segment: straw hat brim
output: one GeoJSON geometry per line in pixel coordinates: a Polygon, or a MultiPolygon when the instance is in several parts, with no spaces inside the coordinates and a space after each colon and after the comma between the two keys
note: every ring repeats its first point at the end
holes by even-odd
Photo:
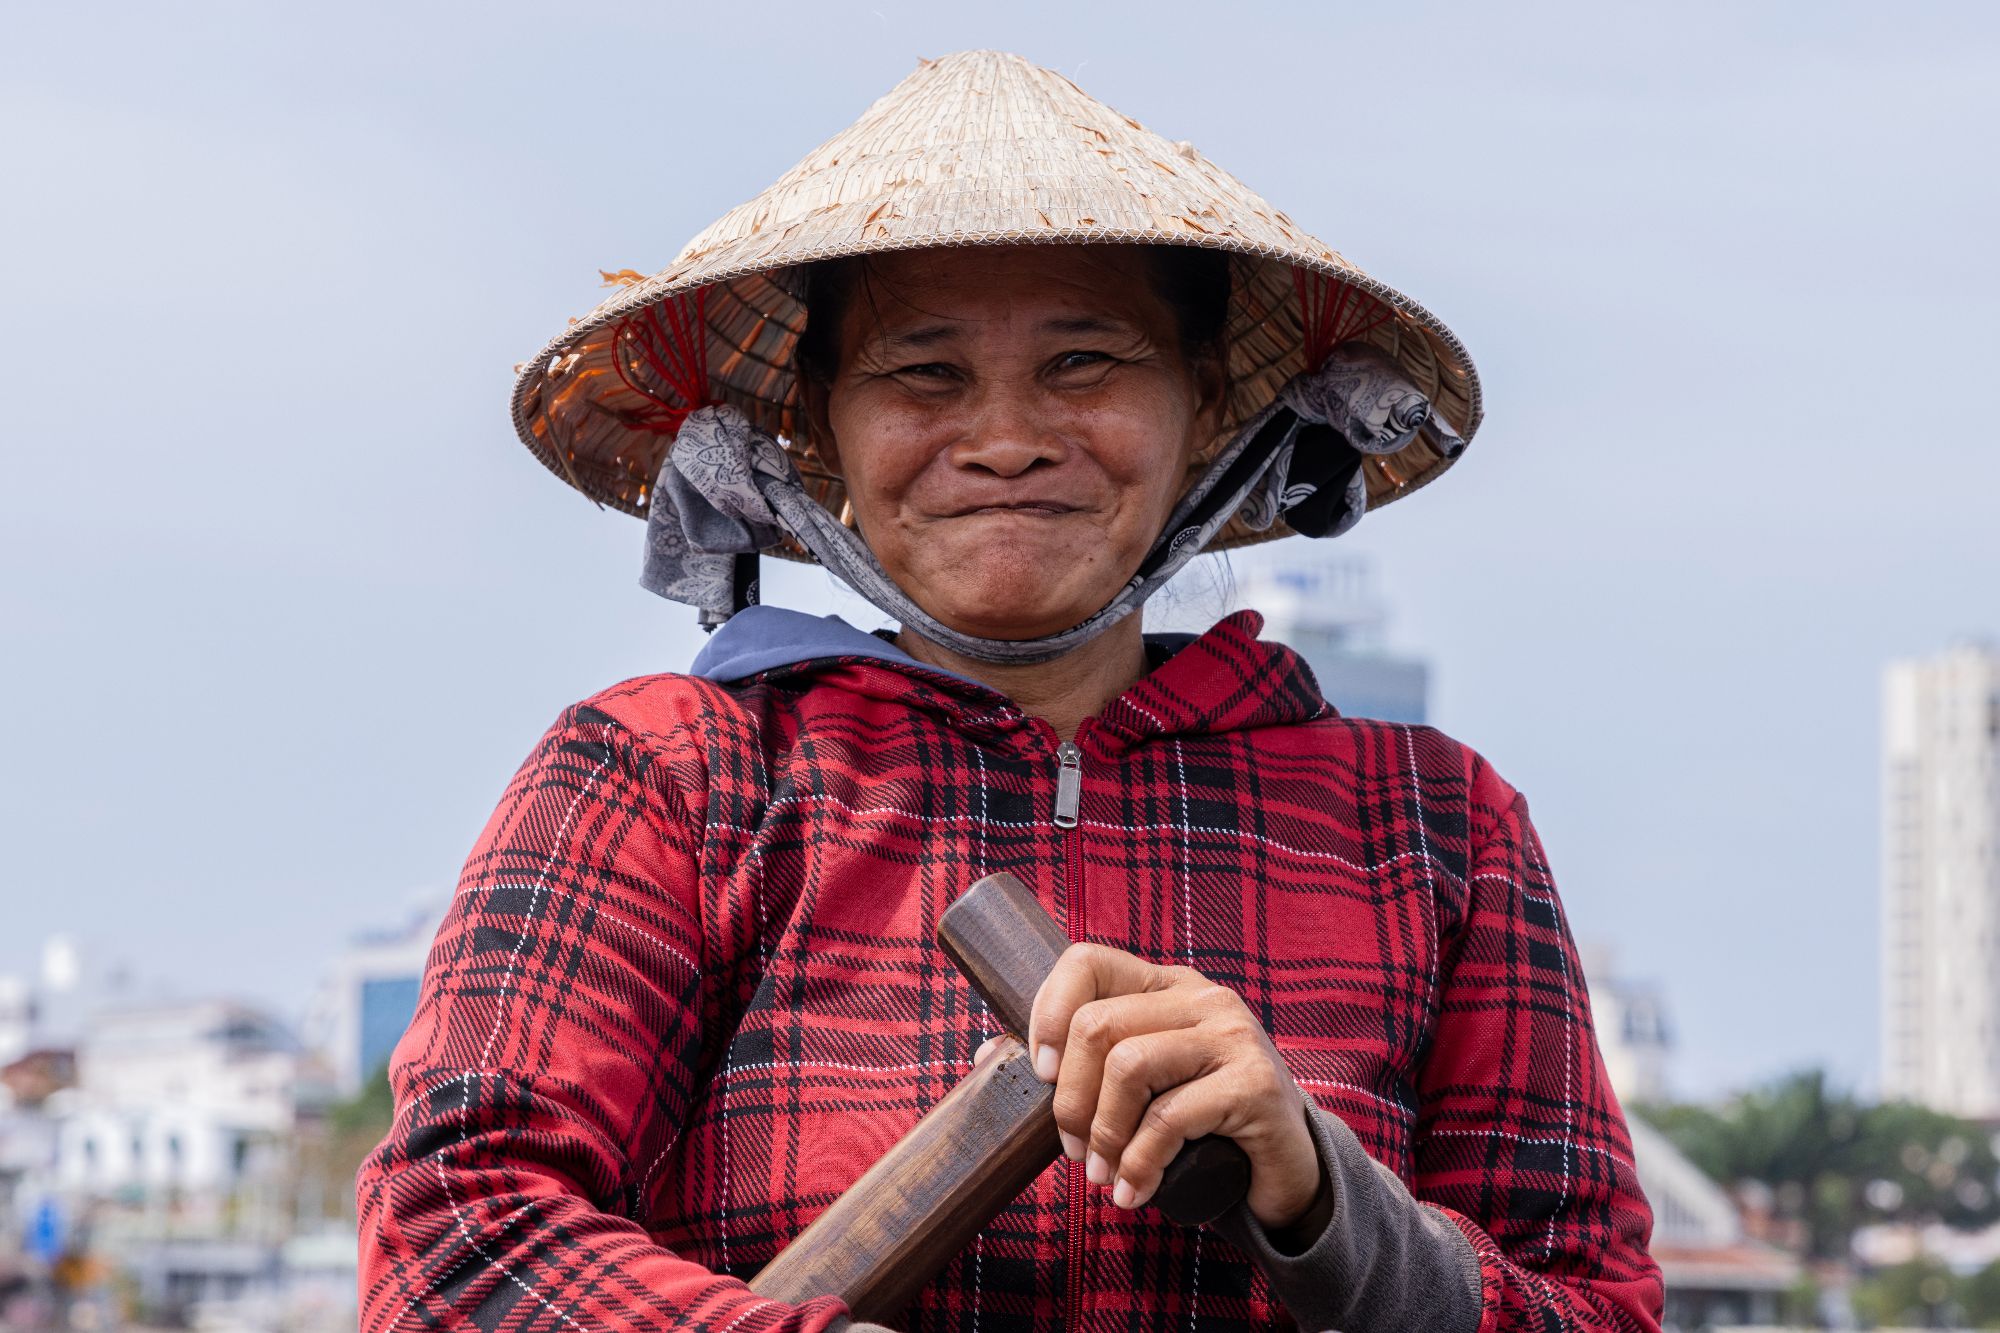
{"type": "MultiPolygon", "coordinates": [[[[1356,336],[1386,351],[1461,436],[1470,441],[1483,416],[1478,375],[1463,345],[1442,322],[1415,301],[1349,263],[1185,145],[1168,143],[1084,95],[1065,79],[1013,57],[977,51],[929,63],[765,193],[732,211],[697,238],[668,270],[626,285],[521,366],[511,406],[519,437],[550,470],[602,505],[643,516],[679,410],[692,408],[687,379],[704,382],[700,397],[734,406],[787,447],[815,498],[846,520],[845,489],[816,451],[799,399],[795,352],[806,321],[804,266],[818,261],[950,245],[1145,244],[1212,248],[1235,255],[1227,335],[1230,389],[1219,438],[1227,438],[1333,342],[1356,336]],[[956,143],[952,171],[924,173],[938,162],[935,127],[983,89],[987,98],[1012,94],[1011,138],[956,143]],[[1047,140],[1018,114],[1021,105],[1083,132],[1088,153],[1050,167],[1047,140]],[[968,173],[964,159],[993,156],[1018,138],[1035,146],[1037,172],[989,162],[968,173]],[[1146,189],[1132,188],[1134,171],[1152,172],[1146,189]],[[676,381],[675,365],[694,367],[676,381]]],[[[1395,454],[1367,458],[1364,466],[1371,510],[1405,496],[1438,477],[1452,462],[1420,437],[1395,454]]],[[[1217,550],[1286,535],[1283,524],[1259,533],[1232,522],[1208,546],[1217,550]]],[[[790,545],[772,554],[809,558],[790,545]]]]}

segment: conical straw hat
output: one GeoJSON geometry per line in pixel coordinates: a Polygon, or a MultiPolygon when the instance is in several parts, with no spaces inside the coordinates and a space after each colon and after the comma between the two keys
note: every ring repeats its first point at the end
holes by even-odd
{"type": "MultiPolygon", "coordinates": [[[[793,354],[806,320],[801,266],[815,260],[935,246],[1058,243],[1151,243],[1216,248],[1235,254],[1226,436],[1268,403],[1282,384],[1342,342],[1358,337],[1387,351],[1460,436],[1470,439],[1482,416],[1477,374],[1459,339],[1420,305],[1357,268],[1185,143],[1170,142],[1088,96],[1066,78],[1009,54],[977,50],[930,60],[761,194],[732,210],[697,236],[665,271],[627,284],[522,366],[512,404],[521,440],[553,471],[599,503],[643,515],[658,468],[685,413],[705,401],[732,404],[791,449],[803,478],[822,503],[845,517],[844,489],[817,454],[801,409],[793,354]]],[[[1436,477],[1451,463],[1420,436],[1395,454],[1366,459],[1370,509],[1397,499],[1436,477]]],[[[1282,524],[1261,533],[1231,523],[1209,545],[1213,550],[1285,534],[1282,524]]]]}

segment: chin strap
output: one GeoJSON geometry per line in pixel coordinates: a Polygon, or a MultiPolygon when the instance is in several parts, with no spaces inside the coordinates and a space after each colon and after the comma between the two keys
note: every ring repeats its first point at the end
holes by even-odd
{"type": "Polygon", "coordinates": [[[861,539],[807,493],[789,454],[733,407],[707,406],[688,413],[660,470],[650,503],[642,587],[697,608],[704,628],[712,628],[757,599],[756,554],[792,537],[866,600],[923,637],[979,661],[1028,665],[1062,656],[1138,609],[1235,517],[1259,532],[1281,519],[1306,537],[1336,537],[1357,523],[1367,507],[1362,457],[1398,452],[1421,432],[1439,453],[1454,459],[1465,445],[1388,356],[1368,344],[1348,343],[1336,349],[1320,369],[1294,377],[1267,408],[1245,423],[1181,500],[1133,577],[1097,612],[1069,629],[1036,639],[998,640],[964,634],[931,617],[896,585],[861,539]]]}

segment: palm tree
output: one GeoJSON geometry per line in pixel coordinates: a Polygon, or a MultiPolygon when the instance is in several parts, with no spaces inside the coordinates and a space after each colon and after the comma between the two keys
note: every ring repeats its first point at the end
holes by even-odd
{"type": "Polygon", "coordinates": [[[1706,1173],[1740,1190],[1754,1183],[1769,1188],[1776,1216],[1796,1227],[1807,1258],[1845,1258],[1855,1229],[1872,1221],[1941,1221],[1956,1227],[1980,1227],[2000,1218],[1993,1144],[1978,1129],[1956,1118],[1906,1103],[1860,1104],[1850,1093],[1830,1087],[1822,1069],[1796,1072],[1714,1108],[1696,1105],[1662,1105],[1638,1109],[1706,1173]]]}

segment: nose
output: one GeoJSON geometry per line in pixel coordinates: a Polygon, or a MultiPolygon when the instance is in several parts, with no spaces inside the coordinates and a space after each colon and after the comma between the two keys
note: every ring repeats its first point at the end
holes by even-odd
{"type": "Polygon", "coordinates": [[[966,430],[949,449],[949,460],[955,467],[979,471],[1007,480],[1019,476],[1041,463],[1058,463],[1068,448],[1031,389],[992,384],[973,405],[966,430]]]}

